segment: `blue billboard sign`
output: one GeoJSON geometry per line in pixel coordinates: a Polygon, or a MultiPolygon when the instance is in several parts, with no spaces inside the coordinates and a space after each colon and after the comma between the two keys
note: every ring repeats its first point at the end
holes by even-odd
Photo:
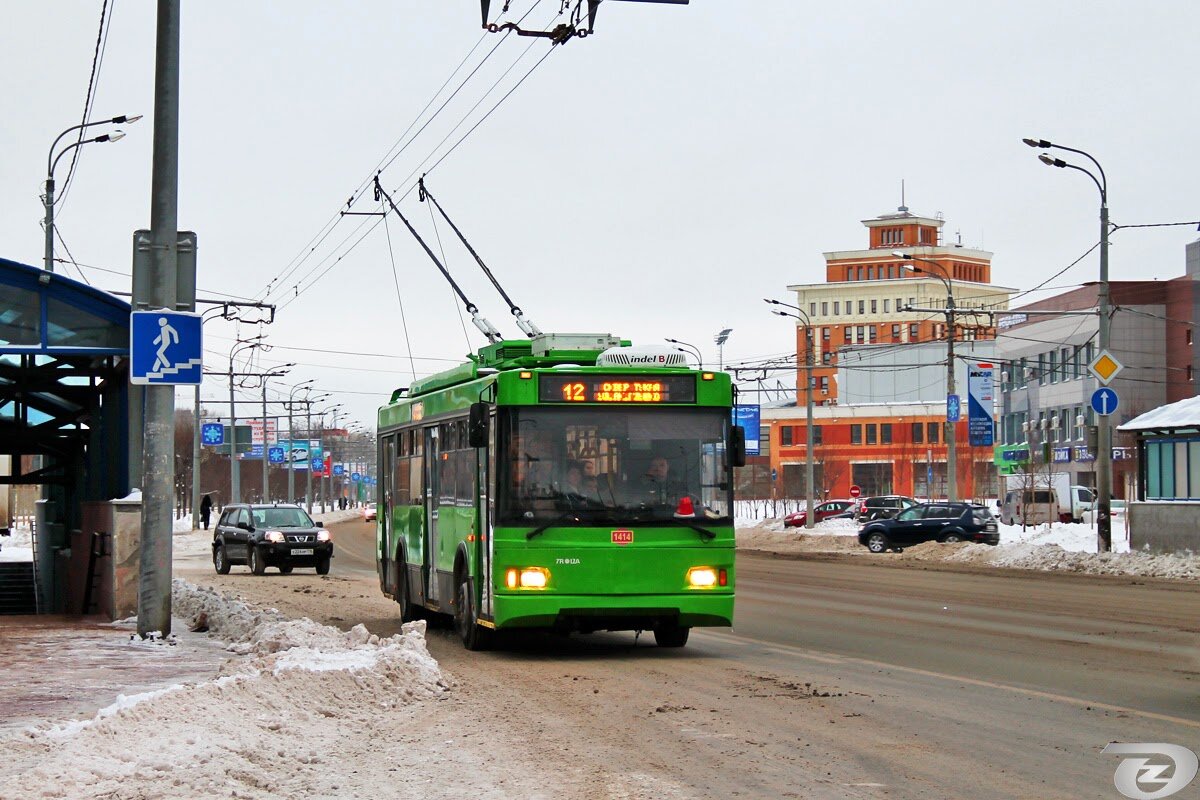
{"type": "Polygon", "coordinates": [[[760,456],[760,438],[761,416],[760,405],[754,405],[737,405],[733,410],[733,423],[743,428],[745,432],[746,456],[760,456]]]}
{"type": "Polygon", "coordinates": [[[968,363],[968,427],[969,445],[974,446],[985,446],[990,447],[994,445],[994,366],[990,363],[968,363]]]}

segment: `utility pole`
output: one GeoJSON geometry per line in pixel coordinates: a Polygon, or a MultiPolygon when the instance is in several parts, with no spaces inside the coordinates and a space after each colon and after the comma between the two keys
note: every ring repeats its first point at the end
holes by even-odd
{"type": "Polygon", "coordinates": [[[776,300],[763,298],[769,304],[789,307],[793,309],[795,313],[778,310],[772,311],[776,315],[793,318],[804,323],[806,348],[805,362],[806,388],[806,505],[805,528],[811,531],[815,523],[814,449],[815,445],[813,388],[814,344],[811,320],[807,313],[799,307],[776,300]]]}
{"type": "MultiPolygon", "coordinates": [[[[154,121],[152,167],[151,230],[152,247],[147,302],[151,307],[175,310],[177,302],[178,174],[180,0],[159,0],[157,8],[154,121]]],[[[137,631],[144,640],[156,631],[165,637],[171,632],[172,520],[172,499],[174,464],[174,386],[145,386],[144,437],[142,468],[141,546],[140,558],[137,631]]]]}

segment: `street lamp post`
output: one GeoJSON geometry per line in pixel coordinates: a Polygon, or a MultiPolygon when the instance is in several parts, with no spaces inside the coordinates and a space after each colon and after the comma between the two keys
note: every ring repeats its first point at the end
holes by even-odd
{"type": "MultiPolygon", "coordinates": [[[[284,377],[288,372],[288,368],[296,366],[293,362],[282,366],[281,371],[265,373],[262,377],[262,427],[263,435],[262,470],[262,495],[261,502],[266,503],[270,502],[269,481],[269,446],[267,434],[268,429],[267,406],[267,382],[270,377],[284,377]]],[[[278,430],[276,437],[278,443],[278,430]]]]}
{"type": "Polygon", "coordinates": [[[671,338],[666,338],[665,341],[674,344],[679,345],[681,350],[682,347],[690,348],[690,351],[683,351],[685,352],[689,352],[697,358],[698,362],[699,368],[703,370],[703,359],[702,355],[697,347],[693,345],[683,341],[671,338]]]}
{"type": "Polygon", "coordinates": [[[805,357],[806,389],[806,503],[805,528],[810,530],[814,527],[815,521],[814,452],[815,438],[814,434],[813,389],[814,344],[811,321],[806,312],[798,307],[775,300],[763,298],[768,304],[786,306],[793,309],[795,313],[779,310],[772,310],[776,315],[794,318],[804,323],[805,329],[806,353],[805,357]]]}
{"type": "MultiPolygon", "coordinates": [[[[914,272],[932,275],[940,280],[947,289],[946,311],[947,327],[947,396],[956,395],[955,372],[955,318],[956,310],[951,275],[944,265],[932,260],[896,251],[891,255],[905,260],[918,261],[938,267],[946,276],[915,266],[910,267],[914,272]]],[[[947,462],[947,495],[949,503],[958,501],[957,476],[957,422],[946,421],[947,462]]]]}
{"type": "Polygon", "coordinates": [[[714,341],[719,349],[719,370],[723,371],[723,347],[732,332],[732,328],[724,328],[714,336],[714,341]]]}
{"type": "Polygon", "coordinates": [[[85,144],[118,141],[126,135],[123,131],[117,130],[110,134],[104,134],[88,139],[78,141],[62,149],[56,156],[54,151],[64,136],[74,131],[97,125],[126,123],[131,124],[141,119],[141,115],[129,116],[122,115],[110,119],[75,125],[65,130],[56,137],[48,153],[47,164],[47,175],[44,198],[45,217],[44,226],[45,230],[44,267],[47,272],[54,272],[54,222],[55,186],[54,171],[59,160],[65,154],[85,144]]]}
{"type": "Polygon", "coordinates": [[[231,349],[229,363],[229,374],[230,430],[231,434],[230,449],[230,473],[231,477],[230,498],[229,503],[241,503],[240,480],[240,466],[238,461],[237,444],[237,436],[234,371],[234,360],[237,354],[245,350],[252,349],[261,345],[265,336],[261,334],[248,340],[238,340],[231,349]]]}
{"type": "MultiPolygon", "coordinates": [[[[1050,156],[1042,152],[1038,159],[1048,166],[1073,169],[1087,175],[1093,180],[1100,194],[1100,271],[1098,291],[1098,333],[1100,353],[1106,353],[1110,344],[1110,295],[1108,258],[1109,212],[1107,197],[1107,180],[1103,169],[1096,159],[1084,151],[1043,140],[1026,138],[1022,141],[1030,147],[1041,149],[1056,149],[1081,155],[1091,161],[1099,173],[1099,178],[1087,169],[1050,156]]],[[[1103,552],[1112,551],[1111,529],[1112,457],[1111,431],[1107,416],[1097,414],[1097,446],[1096,461],[1097,483],[1097,521],[1098,551],[1103,552]]]]}
{"type": "Polygon", "coordinates": [[[295,489],[294,472],[294,460],[292,456],[292,451],[295,441],[293,423],[293,399],[295,392],[303,387],[307,390],[311,389],[311,385],[316,379],[310,379],[294,385],[288,395],[288,424],[289,446],[286,455],[288,463],[288,504],[295,502],[294,493],[295,489]]]}

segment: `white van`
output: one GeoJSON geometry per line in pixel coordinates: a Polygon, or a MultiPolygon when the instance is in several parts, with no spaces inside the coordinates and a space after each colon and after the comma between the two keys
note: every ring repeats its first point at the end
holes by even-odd
{"type": "Polygon", "coordinates": [[[1006,493],[1001,505],[999,517],[1002,524],[1011,525],[1039,525],[1047,522],[1060,521],[1060,507],[1057,489],[1052,488],[1012,489],[1006,493]]]}

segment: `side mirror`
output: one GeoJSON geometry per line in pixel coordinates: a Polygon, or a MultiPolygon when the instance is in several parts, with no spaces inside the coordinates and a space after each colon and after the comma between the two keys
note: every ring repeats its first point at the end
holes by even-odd
{"type": "Polygon", "coordinates": [[[253,530],[251,525],[246,522],[238,522],[236,525],[237,528],[242,530],[249,531],[253,530]]]}
{"type": "Polygon", "coordinates": [[[489,405],[484,402],[475,402],[470,407],[470,414],[468,424],[468,446],[475,448],[486,447],[488,441],[489,425],[489,405]]]}
{"type": "Polygon", "coordinates": [[[730,464],[734,467],[743,467],[746,463],[746,453],[745,432],[743,427],[735,425],[730,428],[729,440],[727,446],[730,464]]]}
{"type": "Polygon", "coordinates": [[[315,526],[318,528],[323,528],[323,522],[319,521],[315,521],[315,526]]]}

